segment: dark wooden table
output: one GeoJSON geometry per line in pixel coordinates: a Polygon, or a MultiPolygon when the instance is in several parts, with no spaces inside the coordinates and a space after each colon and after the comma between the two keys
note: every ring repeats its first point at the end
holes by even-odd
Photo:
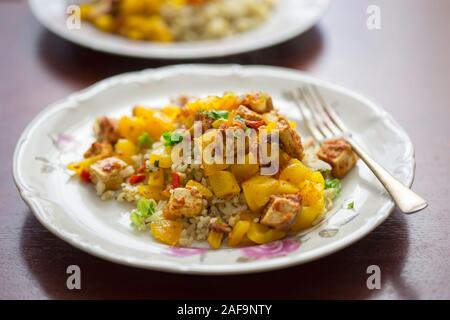
{"type": "Polygon", "coordinates": [[[110,263],[81,252],[55,237],[38,223],[29,209],[20,198],[12,179],[12,154],[20,133],[32,118],[48,104],[106,77],[127,71],[183,62],[136,60],[94,52],[69,43],[49,33],[32,17],[25,0],[0,1],[0,36],[2,47],[0,62],[0,160],[0,298],[38,299],[123,298],[226,298],[399,299],[450,298],[450,217],[449,213],[450,183],[450,19],[450,0],[408,0],[382,1],[342,0],[336,1],[318,26],[291,41],[269,49],[227,58],[198,61],[215,63],[269,64],[299,69],[354,89],[370,97],[385,107],[409,133],[416,147],[417,168],[414,189],[429,200],[431,206],[423,212],[408,217],[395,210],[388,220],[368,236],[350,247],[318,261],[283,270],[259,274],[224,277],[182,276],[136,269],[110,263]],[[66,267],[73,263],[82,268],[82,291],[69,291],[66,287],[66,267]],[[371,31],[366,28],[366,8],[371,3],[381,7],[382,30],[371,31]],[[382,289],[370,291],[366,286],[366,267],[372,264],[380,265],[382,273],[382,289]]]}

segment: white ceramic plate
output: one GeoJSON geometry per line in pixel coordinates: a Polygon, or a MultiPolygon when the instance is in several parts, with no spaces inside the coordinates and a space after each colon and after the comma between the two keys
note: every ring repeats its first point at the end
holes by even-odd
{"type": "Polygon", "coordinates": [[[281,268],[310,261],[330,254],[362,238],[387,218],[393,207],[392,202],[370,171],[361,162],[343,181],[343,191],[324,221],[313,229],[295,237],[267,245],[244,248],[209,250],[205,247],[192,249],[172,248],[154,241],[149,233],[138,233],[131,227],[126,213],[131,207],[114,201],[104,202],[97,197],[92,187],[70,177],[65,168],[67,163],[79,159],[92,141],[92,125],[96,117],[103,115],[117,116],[130,113],[131,106],[141,103],[156,107],[168,101],[168,97],[184,94],[201,96],[222,93],[229,90],[241,93],[251,90],[264,90],[271,93],[277,106],[281,112],[298,121],[302,129],[300,115],[292,103],[283,98],[282,91],[308,83],[316,84],[355,134],[355,138],[366,148],[368,152],[406,185],[412,185],[415,165],[413,147],[407,135],[387,113],[373,103],[349,90],[310,77],[295,71],[275,67],[222,65],[181,65],[120,75],[103,81],[46,108],[28,126],[18,142],[14,157],[14,177],[21,194],[40,222],[54,234],[80,249],[111,261],[138,267],[175,272],[207,274],[222,274],[252,272],[281,268]],[[342,209],[347,201],[355,201],[355,210],[342,209]]]}
{"type": "Polygon", "coordinates": [[[121,55],[146,58],[187,59],[225,56],[254,50],[274,45],[292,38],[304,32],[313,26],[325,12],[329,5],[330,0],[281,0],[271,18],[257,29],[225,39],[198,42],[165,44],[129,40],[124,38],[101,32],[84,22],[80,30],[69,30],[66,25],[67,16],[66,11],[68,5],[82,2],[78,0],[29,0],[30,7],[38,20],[51,31],[68,40],[92,49],[121,55]]]}

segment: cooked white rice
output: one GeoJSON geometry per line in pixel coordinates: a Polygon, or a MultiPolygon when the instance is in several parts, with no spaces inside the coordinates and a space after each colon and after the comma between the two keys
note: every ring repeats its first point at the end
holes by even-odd
{"type": "Polygon", "coordinates": [[[134,186],[128,183],[123,183],[121,187],[121,190],[116,199],[120,202],[133,202],[137,201],[141,197],[136,186],[134,186]]]}
{"type": "Polygon", "coordinates": [[[178,41],[194,41],[226,37],[253,29],[267,20],[277,0],[213,0],[206,4],[201,6],[188,6],[175,9],[172,7],[163,8],[161,14],[169,24],[174,37],[178,41]]]}
{"type": "MultiPolygon", "coordinates": [[[[243,192],[229,199],[213,197],[209,200],[204,200],[203,212],[200,215],[195,217],[182,219],[183,225],[183,229],[179,243],[182,246],[190,246],[196,241],[202,241],[207,240],[210,224],[217,219],[233,227],[240,218],[240,214],[248,209],[243,192]]],[[[120,202],[137,202],[141,197],[137,187],[128,183],[122,183],[120,191],[106,191],[104,182],[99,181],[96,185],[97,194],[104,200],[115,199],[120,202]]],[[[181,176],[188,176],[198,181],[207,187],[209,187],[207,179],[203,175],[203,171],[199,165],[191,164],[190,165],[174,166],[171,169],[178,172],[183,172],[181,176]]],[[[324,163],[315,156],[315,146],[311,144],[305,151],[305,157],[304,164],[316,170],[319,166],[324,172],[330,169],[328,164],[324,163]]],[[[330,209],[336,194],[335,189],[326,189],[324,193],[326,210],[330,209]]],[[[167,201],[162,200],[157,203],[156,213],[151,218],[152,221],[161,218],[163,209],[166,205],[167,201]]],[[[135,172],[133,166],[129,166],[120,172],[125,179],[135,172]]],[[[145,162],[147,169],[154,172],[157,168],[147,160],[145,162]]],[[[133,159],[137,168],[139,163],[144,163],[144,157],[133,159]]],[[[255,222],[258,222],[258,218],[255,218],[255,222]]]]}

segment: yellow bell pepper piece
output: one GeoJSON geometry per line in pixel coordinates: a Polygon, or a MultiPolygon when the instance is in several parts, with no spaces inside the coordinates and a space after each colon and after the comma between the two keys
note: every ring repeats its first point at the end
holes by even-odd
{"type": "Polygon", "coordinates": [[[149,119],[151,119],[152,118],[154,113],[156,110],[148,108],[142,105],[136,105],[133,109],[133,116],[140,118],[149,119]]]}
{"type": "Polygon", "coordinates": [[[132,157],[137,153],[137,149],[134,143],[129,140],[125,139],[119,139],[116,144],[115,147],[115,152],[118,156],[121,159],[129,164],[133,164],[132,157]]]}
{"type": "Polygon", "coordinates": [[[242,181],[247,179],[253,176],[259,172],[260,168],[256,160],[252,159],[250,159],[250,154],[246,154],[248,155],[245,155],[245,163],[243,164],[235,164],[231,165],[230,169],[238,181],[242,181]]]}
{"type": "Polygon", "coordinates": [[[298,185],[305,180],[310,178],[313,172],[300,161],[296,159],[291,159],[287,167],[282,170],[279,177],[281,180],[285,180],[290,182],[296,185],[298,185]]]}
{"type": "Polygon", "coordinates": [[[321,172],[317,171],[315,172],[313,172],[311,176],[310,175],[309,180],[316,183],[320,183],[324,188],[325,184],[325,180],[321,172]]]}
{"type": "Polygon", "coordinates": [[[138,138],[144,131],[145,133],[145,123],[143,119],[141,118],[124,116],[119,119],[118,130],[120,135],[125,138],[133,142],[133,143],[137,143],[138,138]]]}
{"type": "Polygon", "coordinates": [[[253,222],[254,223],[251,223],[250,227],[247,233],[247,237],[252,241],[258,244],[262,244],[269,243],[274,241],[279,240],[285,237],[286,233],[282,231],[270,228],[261,224],[253,222]]]}
{"type": "Polygon", "coordinates": [[[291,183],[283,180],[279,180],[278,183],[277,191],[276,192],[280,194],[294,194],[299,192],[299,188],[291,183]]]}
{"type": "Polygon", "coordinates": [[[181,113],[181,109],[179,106],[175,105],[166,105],[166,106],[162,108],[162,112],[171,119],[173,120],[177,118],[177,116],[181,113]]]}
{"type": "Polygon", "coordinates": [[[213,231],[210,231],[208,235],[207,241],[213,249],[217,249],[221,246],[224,234],[222,233],[217,232],[213,231]]]}
{"type": "Polygon", "coordinates": [[[167,146],[161,146],[151,151],[149,158],[149,160],[151,164],[155,164],[155,162],[157,162],[159,167],[161,168],[165,168],[166,169],[171,168],[172,164],[171,153],[171,147],[167,146]]]}
{"type": "Polygon", "coordinates": [[[240,188],[235,178],[231,172],[225,171],[219,171],[209,176],[209,183],[211,186],[214,193],[217,197],[222,197],[235,195],[240,193],[240,188]]]}
{"type": "Polygon", "coordinates": [[[215,96],[209,96],[204,98],[198,99],[187,104],[187,108],[194,113],[200,110],[210,111],[211,110],[231,110],[237,108],[238,104],[238,97],[232,93],[228,93],[221,97],[215,96]]]}
{"type": "Polygon", "coordinates": [[[230,110],[238,108],[239,100],[235,93],[225,93],[220,99],[220,106],[219,108],[223,110],[230,110]]]}
{"type": "Polygon", "coordinates": [[[197,189],[202,195],[204,197],[207,199],[211,198],[213,195],[213,193],[206,187],[202,184],[194,180],[189,180],[186,185],[188,187],[192,187],[197,189]]]}
{"type": "Polygon", "coordinates": [[[150,136],[155,140],[159,139],[161,135],[165,132],[172,131],[174,128],[174,124],[173,119],[161,111],[157,111],[152,114],[152,117],[146,118],[146,129],[150,136]]]}
{"type": "Polygon", "coordinates": [[[173,41],[173,37],[170,29],[165,20],[160,16],[154,15],[150,17],[146,17],[142,23],[141,30],[145,33],[145,37],[150,40],[162,42],[169,42],[173,41]]]}
{"type": "Polygon", "coordinates": [[[102,15],[96,18],[93,22],[97,28],[98,28],[102,31],[106,32],[110,32],[114,31],[115,24],[114,19],[115,18],[111,15],[105,14],[106,15],[102,15]]]}
{"type": "Polygon", "coordinates": [[[300,194],[302,198],[302,204],[306,206],[311,206],[319,208],[319,209],[324,207],[324,190],[322,184],[313,182],[309,180],[304,180],[300,185],[300,194]]]}
{"type": "Polygon", "coordinates": [[[258,164],[233,164],[235,165],[231,165],[230,169],[231,171],[237,179],[239,181],[243,181],[253,176],[258,173],[260,169],[258,164]]]}
{"type": "Polygon", "coordinates": [[[199,153],[203,160],[202,168],[204,169],[204,174],[207,176],[211,175],[216,172],[226,169],[231,165],[227,164],[223,164],[209,163],[215,159],[207,159],[209,155],[204,151],[209,145],[215,141],[218,131],[216,130],[210,130],[201,136],[195,139],[195,143],[199,149],[199,153]]]}
{"type": "Polygon", "coordinates": [[[321,211],[319,209],[312,207],[304,206],[306,207],[303,207],[301,212],[298,216],[295,223],[294,224],[291,228],[292,231],[297,232],[309,228],[313,226],[313,222],[321,215],[321,211]]]}
{"type": "Polygon", "coordinates": [[[195,142],[199,148],[199,151],[202,156],[202,159],[204,159],[203,154],[203,150],[209,145],[214,142],[217,136],[218,132],[218,130],[214,129],[212,130],[208,130],[207,132],[203,134],[199,137],[195,138],[195,142]]]}
{"type": "Polygon", "coordinates": [[[83,3],[79,5],[80,9],[80,13],[81,19],[86,20],[90,20],[93,7],[92,4],[87,3],[83,3]]]}
{"type": "Polygon", "coordinates": [[[80,176],[83,170],[88,170],[89,166],[102,159],[101,158],[100,156],[95,156],[93,157],[87,158],[79,162],[74,162],[70,163],[67,165],[67,169],[68,169],[75,172],[78,176],[80,176]]]}
{"type": "Polygon", "coordinates": [[[223,124],[228,122],[228,120],[224,119],[217,119],[219,120],[215,120],[212,124],[212,127],[216,129],[217,129],[223,124]]]}
{"type": "Polygon", "coordinates": [[[216,173],[226,169],[231,166],[228,164],[218,164],[212,163],[214,164],[209,164],[203,163],[202,168],[203,166],[205,176],[210,176],[216,173]]]}
{"type": "Polygon", "coordinates": [[[138,14],[140,14],[144,12],[147,8],[147,1],[137,0],[123,0],[119,2],[119,12],[125,15],[138,14]]]}
{"type": "Polygon", "coordinates": [[[160,187],[160,188],[164,186],[164,181],[165,183],[164,176],[164,171],[160,168],[155,171],[150,173],[149,172],[148,181],[148,186],[153,187],[160,187]]]}
{"type": "Polygon", "coordinates": [[[158,187],[151,187],[147,185],[139,185],[137,189],[140,195],[147,199],[153,199],[157,201],[167,199],[167,198],[163,193],[163,189],[158,187]]]}
{"type": "Polygon", "coordinates": [[[256,211],[261,208],[268,203],[271,195],[276,194],[279,187],[279,183],[278,180],[267,176],[256,175],[242,183],[243,192],[247,203],[249,207],[252,211],[256,211]]]}
{"type": "Polygon", "coordinates": [[[158,140],[163,133],[167,131],[172,131],[174,128],[174,120],[176,116],[176,112],[173,108],[175,107],[166,107],[162,110],[158,110],[147,108],[143,106],[136,106],[133,110],[133,114],[135,118],[142,122],[146,132],[150,135],[153,140],[158,140]]]}
{"type": "Polygon", "coordinates": [[[282,180],[278,180],[274,178],[268,176],[264,176],[256,175],[242,183],[242,186],[244,193],[245,198],[248,205],[251,210],[256,211],[266,205],[269,201],[271,195],[282,194],[294,194],[299,192],[300,188],[293,184],[287,181],[282,180]]]}
{"type": "Polygon", "coordinates": [[[248,221],[239,220],[235,225],[230,233],[229,232],[228,239],[228,245],[233,247],[239,245],[244,237],[248,231],[251,223],[248,221]]]}
{"type": "Polygon", "coordinates": [[[163,220],[157,220],[151,223],[151,233],[157,240],[169,245],[174,246],[178,244],[181,234],[183,228],[183,224],[178,221],[162,219],[163,220]]]}

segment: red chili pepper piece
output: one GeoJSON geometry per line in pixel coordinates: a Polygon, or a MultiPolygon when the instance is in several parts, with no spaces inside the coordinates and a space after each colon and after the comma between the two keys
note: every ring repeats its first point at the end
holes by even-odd
{"type": "Polygon", "coordinates": [[[265,122],[261,120],[246,120],[245,123],[248,127],[255,129],[257,129],[262,126],[265,125],[265,122]]]}
{"type": "Polygon", "coordinates": [[[172,184],[173,188],[177,188],[181,186],[180,177],[178,173],[174,172],[171,173],[172,180],[172,184]]]}
{"type": "Polygon", "coordinates": [[[90,174],[88,170],[84,169],[83,169],[80,174],[80,177],[84,182],[89,183],[91,182],[90,174]]]}
{"type": "Polygon", "coordinates": [[[141,182],[145,180],[145,176],[143,175],[132,175],[129,180],[129,183],[132,184],[136,184],[141,182]]]}
{"type": "Polygon", "coordinates": [[[245,124],[242,122],[237,120],[233,120],[231,124],[230,123],[226,123],[222,126],[226,127],[224,128],[229,127],[238,127],[243,129],[245,128],[245,124]]]}
{"type": "Polygon", "coordinates": [[[145,173],[146,169],[146,167],[147,166],[143,165],[137,169],[137,173],[145,173]]]}

